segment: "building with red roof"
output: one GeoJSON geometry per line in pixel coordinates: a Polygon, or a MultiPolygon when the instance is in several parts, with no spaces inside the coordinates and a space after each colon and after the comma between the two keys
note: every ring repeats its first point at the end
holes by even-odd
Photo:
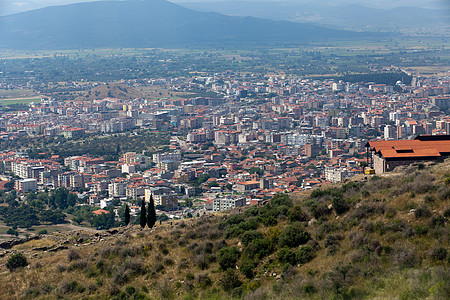
{"type": "MultiPolygon", "coordinates": [[[[445,158],[450,156],[450,135],[439,135],[437,136],[420,136],[413,140],[401,140],[379,141],[369,141],[366,145],[367,149],[371,151],[371,160],[367,162],[375,169],[375,173],[380,174],[385,172],[392,171],[396,166],[407,165],[417,162],[424,161],[433,161],[445,158]]],[[[368,160],[370,158],[368,154],[368,160]]]]}

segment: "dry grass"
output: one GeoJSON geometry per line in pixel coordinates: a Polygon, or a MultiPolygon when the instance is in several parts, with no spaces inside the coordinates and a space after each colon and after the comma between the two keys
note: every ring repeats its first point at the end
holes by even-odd
{"type": "MultiPolygon", "coordinates": [[[[293,267],[282,266],[277,259],[277,252],[263,258],[254,270],[258,280],[248,280],[240,273],[248,299],[296,299],[300,298],[325,299],[334,297],[332,281],[344,267],[349,266],[350,278],[345,280],[347,297],[383,299],[393,295],[407,299],[414,298],[444,299],[447,289],[438,283],[444,276],[439,268],[448,266],[448,261],[437,262],[430,259],[431,249],[442,245],[449,250],[448,225],[433,227],[429,217],[417,217],[411,210],[412,205],[419,207],[426,206],[433,215],[441,214],[450,207],[449,199],[440,199],[437,189],[418,193],[413,198],[406,189],[394,197],[390,195],[391,191],[400,189],[407,175],[411,183],[421,177],[413,172],[400,178],[394,176],[366,182],[362,191],[349,190],[343,194],[358,201],[352,203],[349,211],[339,216],[332,212],[325,219],[307,227],[314,239],[320,231],[315,259],[302,265],[293,267]],[[330,255],[324,243],[330,235],[341,235],[335,255],[330,255]],[[417,233],[427,226],[426,233],[417,233]],[[417,260],[409,263],[410,256],[417,260]],[[395,284],[402,289],[396,291],[395,284]],[[310,294],[308,287],[315,291],[310,294]]],[[[89,232],[49,234],[44,238],[16,246],[11,251],[24,253],[30,263],[29,267],[10,273],[4,265],[10,255],[0,258],[0,299],[35,298],[46,299],[65,298],[109,299],[128,290],[143,293],[152,298],[182,298],[189,295],[201,299],[220,299],[231,297],[222,291],[218,283],[223,274],[216,260],[211,260],[205,270],[201,269],[196,258],[209,252],[207,242],[212,241],[212,254],[216,255],[222,240],[217,234],[218,223],[223,221],[223,214],[215,218],[190,219],[166,223],[153,229],[141,229],[136,226],[125,229],[123,233],[97,239],[89,232]],[[48,247],[57,244],[66,245],[68,249],[53,253],[31,250],[38,247],[48,247]],[[200,287],[197,274],[205,274],[212,280],[212,286],[200,287]],[[76,241],[82,236],[85,242],[76,241]]],[[[450,171],[450,161],[441,165],[429,167],[422,171],[435,186],[445,186],[444,178],[450,171]]],[[[300,205],[309,198],[309,191],[292,195],[294,202],[300,205]]],[[[227,245],[242,247],[240,237],[226,240],[227,245]]],[[[272,228],[283,228],[289,223],[288,218],[278,218],[278,224],[272,228]]],[[[260,231],[267,232],[268,228],[259,227],[260,231]]]]}

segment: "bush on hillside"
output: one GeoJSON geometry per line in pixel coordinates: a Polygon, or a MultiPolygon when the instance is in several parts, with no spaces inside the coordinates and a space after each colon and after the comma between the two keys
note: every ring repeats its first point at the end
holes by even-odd
{"type": "Polygon", "coordinates": [[[223,275],[220,280],[220,284],[225,291],[227,292],[231,292],[242,285],[242,281],[240,280],[238,275],[234,269],[228,269],[223,275]]]}
{"type": "Polygon", "coordinates": [[[308,216],[303,210],[301,206],[297,205],[291,208],[288,214],[288,218],[290,222],[294,222],[298,221],[303,222],[308,220],[308,216]]]}
{"type": "Polygon", "coordinates": [[[275,250],[275,248],[271,240],[267,238],[263,238],[265,239],[256,239],[250,242],[243,252],[244,256],[248,256],[247,257],[260,259],[269,255],[275,250]]]}
{"type": "Polygon", "coordinates": [[[260,232],[255,230],[251,230],[244,233],[241,237],[242,242],[246,247],[252,241],[256,239],[261,239],[263,238],[263,234],[260,232]]]}
{"type": "Polygon", "coordinates": [[[27,266],[28,264],[26,257],[22,254],[20,253],[18,253],[13,255],[7,260],[6,266],[11,272],[19,268],[22,268],[27,266]]]}
{"type": "Polygon", "coordinates": [[[233,247],[227,247],[223,248],[219,251],[218,262],[222,270],[226,270],[230,268],[234,268],[238,260],[240,255],[239,248],[235,246],[233,247]]]}
{"type": "Polygon", "coordinates": [[[306,231],[305,232],[304,226],[300,223],[297,222],[284,228],[280,236],[279,237],[279,243],[280,247],[297,247],[297,246],[305,244],[311,238],[310,234],[306,231]]]}

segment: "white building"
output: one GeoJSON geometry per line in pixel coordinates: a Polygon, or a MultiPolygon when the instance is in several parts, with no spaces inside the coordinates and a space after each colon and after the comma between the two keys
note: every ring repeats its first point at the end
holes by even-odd
{"type": "Polygon", "coordinates": [[[349,170],[345,168],[326,167],[325,172],[325,178],[326,180],[334,183],[338,183],[343,181],[346,179],[351,177],[355,175],[355,172],[349,170]]]}
{"type": "Polygon", "coordinates": [[[122,168],[122,173],[126,173],[131,174],[136,172],[136,165],[132,164],[123,164],[121,170],[122,168]]]}
{"type": "Polygon", "coordinates": [[[226,198],[214,198],[213,201],[213,211],[219,211],[228,210],[233,208],[240,207],[244,206],[246,204],[246,200],[244,197],[238,198],[224,197],[226,198]]]}
{"type": "Polygon", "coordinates": [[[179,152],[175,152],[171,153],[157,153],[153,154],[153,160],[155,163],[159,163],[162,161],[181,161],[181,153],[179,152]]]}
{"type": "Polygon", "coordinates": [[[29,178],[25,179],[16,181],[15,185],[16,190],[24,192],[34,191],[33,192],[37,190],[37,180],[32,178],[29,178]]]}

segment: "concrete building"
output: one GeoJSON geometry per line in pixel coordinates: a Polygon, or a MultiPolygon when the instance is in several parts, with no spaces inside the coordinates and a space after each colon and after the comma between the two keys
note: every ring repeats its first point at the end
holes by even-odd
{"type": "Polygon", "coordinates": [[[258,189],[260,186],[260,182],[258,181],[243,181],[245,182],[240,182],[235,184],[234,189],[238,192],[248,192],[254,189],[258,189]]]}
{"type": "Polygon", "coordinates": [[[228,210],[234,208],[245,206],[246,202],[246,201],[244,197],[236,198],[228,197],[222,198],[218,197],[220,198],[214,198],[213,201],[213,211],[219,211],[228,210]]]}
{"type": "Polygon", "coordinates": [[[19,180],[15,182],[15,189],[22,192],[28,192],[33,191],[34,193],[37,189],[37,180],[33,178],[29,178],[25,179],[19,180]]]}
{"type": "Polygon", "coordinates": [[[179,152],[175,152],[171,153],[157,153],[153,154],[153,159],[154,163],[159,163],[163,161],[181,161],[181,153],[179,152]]]}
{"type": "Polygon", "coordinates": [[[178,205],[178,195],[174,194],[163,194],[161,195],[154,195],[154,200],[155,206],[157,205],[161,205],[165,207],[167,209],[172,209],[177,207],[178,205]]]}

